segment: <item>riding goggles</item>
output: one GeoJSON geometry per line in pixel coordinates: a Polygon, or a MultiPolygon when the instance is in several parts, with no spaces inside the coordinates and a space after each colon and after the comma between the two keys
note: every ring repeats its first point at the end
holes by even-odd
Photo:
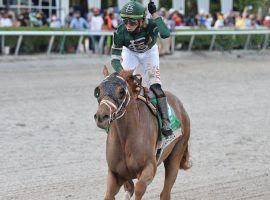
{"type": "Polygon", "coordinates": [[[129,24],[130,26],[134,26],[138,24],[138,20],[136,19],[125,18],[124,20],[123,18],[123,21],[125,25],[129,24]]]}

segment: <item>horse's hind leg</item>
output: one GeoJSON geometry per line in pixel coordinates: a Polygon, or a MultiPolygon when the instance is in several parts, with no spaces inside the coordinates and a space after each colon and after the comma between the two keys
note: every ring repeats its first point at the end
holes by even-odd
{"type": "Polygon", "coordinates": [[[192,166],[190,161],[189,158],[189,148],[187,143],[187,146],[186,146],[184,154],[181,160],[180,167],[180,169],[186,170],[190,168],[192,167],[190,166],[192,166]]]}
{"type": "Polygon", "coordinates": [[[123,200],[130,200],[134,193],[134,184],[132,180],[128,180],[130,181],[126,181],[124,184],[125,194],[123,200]]]}
{"type": "Polygon", "coordinates": [[[180,165],[182,157],[186,151],[187,146],[187,142],[185,142],[182,140],[178,141],[178,142],[173,150],[169,156],[164,162],[165,170],[165,180],[163,189],[161,194],[160,197],[161,200],[170,200],[171,190],[175,181],[176,180],[180,165]]]}
{"type": "Polygon", "coordinates": [[[108,169],[107,184],[107,188],[106,195],[104,200],[115,200],[115,195],[119,192],[120,188],[123,184],[123,180],[122,180],[118,177],[112,172],[109,170],[108,169]]]}

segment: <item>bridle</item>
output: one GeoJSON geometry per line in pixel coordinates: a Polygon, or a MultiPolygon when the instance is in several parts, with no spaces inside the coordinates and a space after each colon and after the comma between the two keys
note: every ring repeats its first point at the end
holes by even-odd
{"type": "MultiPolygon", "coordinates": [[[[124,115],[126,111],[126,107],[127,107],[130,101],[130,94],[128,88],[127,83],[121,76],[117,75],[116,75],[113,77],[123,80],[125,84],[124,91],[125,89],[125,97],[119,105],[118,108],[116,104],[111,101],[106,99],[102,99],[99,104],[99,106],[104,104],[104,105],[108,107],[110,111],[110,115],[109,124],[114,121],[114,120],[119,119],[124,115]]],[[[107,76],[104,80],[105,81],[111,76],[107,76]]]]}

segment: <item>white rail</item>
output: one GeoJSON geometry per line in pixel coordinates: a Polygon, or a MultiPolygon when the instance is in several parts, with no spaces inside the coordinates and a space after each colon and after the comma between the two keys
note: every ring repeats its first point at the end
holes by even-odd
{"type": "Polygon", "coordinates": [[[183,31],[173,32],[172,35],[178,35],[176,36],[185,35],[251,35],[266,34],[270,34],[270,29],[253,29],[251,30],[218,30],[198,31],[193,31],[187,30],[183,31]]]}
{"type": "Polygon", "coordinates": [[[15,54],[13,55],[18,56],[19,52],[24,35],[25,36],[50,36],[49,45],[48,43],[47,51],[47,55],[48,57],[51,53],[52,47],[54,42],[55,36],[80,36],[78,41],[76,53],[80,52],[79,51],[79,47],[83,39],[83,37],[97,36],[101,36],[100,42],[99,43],[97,48],[102,49],[105,36],[112,36],[114,32],[108,31],[90,31],[92,32],[86,31],[0,31],[1,41],[1,46],[2,52],[4,52],[5,42],[5,37],[8,36],[18,36],[17,45],[16,44],[15,54]]]}
{"type": "MultiPolygon", "coordinates": [[[[100,48],[102,48],[103,43],[105,36],[112,36],[114,32],[106,31],[95,31],[97,32],[91,31],[92,32],[86,31],[0,31],[2,51],[2,53],[5,45],[5,36],[18,36],[18,38],[15,53],[16,57],[18,55],[22,42],[24,36],[50,36],[50,40],[47,49],[47,54],[49,57],[53,45],[55,36],[80,36],[77,47],[77,53],[79,52],[78,50],[79,46],[82,41],[83,37],[92,36],[102,36],[98,46],[100,48]]],[[[266,49],[268,45],[269,37],[270,33],[270,29],[263,29],[261,30],[215,30],[201,31],[188,30],[173,32],[171,33],[172,39],[172,53],[174,52],[175,42],[175,38],[181,36],[191,36],[188,50],[191,51],[196,36],[201,35],[208,35],[212,36],[212,39],[209,48],[210,51],[212,51],[214,46],[217,35],[233,35],[231,36],[240,35],[248,35],[244,48],[246,50],[248,49],[251,35],[265,35],[264,43],[262,47],[262,51],[266,49]]]]}
{"type": "Polygon", "coordinates": [[[189,31],[191,30],[185,31],[187,30],[183,31],[173,32],[171,33],[172,37],[172,53],[174,52],[175,42],[175,37],[178,36],[191,36],[188,49],[190,52],[192,49],[193,43],[195,39],[196,36],[201,35],[210,35],[212,36],[211,43],[209,47],[209,51],[212,51],[215,43],[216,37],[218,35],[229,35],[233,36],[238,35],[246,35],[248,36],[245,43],[244,49],[247,50],[249,46],[250,40],[250,36],[253,35],[263,35],[265,36],[264,43],[262,49],[263,50],[265,50],[267,48],[269,39],[270,31],[270,29],[259,29],[257,30],[219,30],[199,31],[189,31]]]}

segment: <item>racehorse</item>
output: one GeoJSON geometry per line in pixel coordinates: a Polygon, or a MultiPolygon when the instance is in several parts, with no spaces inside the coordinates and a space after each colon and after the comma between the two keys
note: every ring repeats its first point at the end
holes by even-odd
{"type": "Polygon", "coordinates": [[[182,135],[169,144],[160,157],[159,162],[156,158],[156,148],[159,135],[159,129],[157,119],[151,112],[147,105],[138,98],[137,84],[134,80],[133,71],[123,71],[119,74],[109,74],[108,70],[105,66],[102,73],[106,77],[95,89],[94,94],[99,103],[97,111],[94,117],[98,127],[104,129],[109,129],[106,144],[106,157],[108,165],[107,186],[105,200],[114,200],[121,187],[124,186],[125,192],[124,199],[129,200],[135,192],[135,199],[140,200],[146,191],[148,185],[150,184],[154,177],[158,166],[163,162],[165,169],[165,180],[163,189],[160,195],[160,200],[169,200],[171,195],[171,190],[176,179],[179,169],[186,169],[190,168],[188,143],[190,136],[190,121],[188,115],[179,99],[171,93],[165,92],[169,103],[174,110],[177,116],[181,121],[182,135]],[[137,179],[135,186],[132,179],[137,179]]]}

